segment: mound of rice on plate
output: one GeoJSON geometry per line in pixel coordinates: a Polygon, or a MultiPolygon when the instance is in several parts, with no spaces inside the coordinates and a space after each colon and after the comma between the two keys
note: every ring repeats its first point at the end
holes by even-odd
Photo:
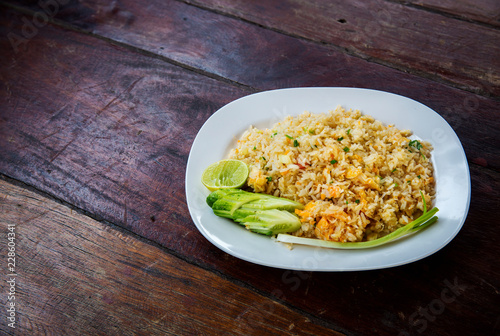
{"type": "Polygon", "coordinates": [[[379,121],[356,110],[346,110],[339,106],[333,111],[320,114],[304,113],[296,117],[289,116],[269,129],[249,128],[238,141],[237,147],[231,150],[230,158],[245,161],[251,169],[247,186],[256,191],[296,200],[304,204],[306,208],[296,211],[302,223],[302,227],[292,235],[342,242],[366,241],[380,238],[419,217],[423,212],[422,191],[429,209],[435,194],[432,164],[430,160],[431,146],[429,142],[410,140],[411,130],[399,130],[392,125],[385,126],[379,121]]]}

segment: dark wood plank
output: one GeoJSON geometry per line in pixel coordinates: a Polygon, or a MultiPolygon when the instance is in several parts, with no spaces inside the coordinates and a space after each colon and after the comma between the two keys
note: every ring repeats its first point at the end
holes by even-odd
{"type": "Polygon", "coordinates": [[[430,9],[439,11],[445,13],[468,20],[471,20],[483,23],[497,27],[500,27],[500,2],[496,0],[483,0],[479,1],[469,0],[406,0],[402,3],[408,3],[430,9]]]}
{"type": "MultiPolygon", "coordinates": [[[[303,335],[342,335],[322,326],[277,302],[201,268],[192,265],[128,234],[98,222],[67,207],[38,194],[0,180],[0,220],[4,233],[9,224],[14,234],[16,260],[13,293],[9,302],[6,295],[12,287],[2,280],[0,297],[4,303],[15,302],[15,330],[3,321],[0,325],[1,334],[34,335],[228,335],[275,335],[287,332],[303,335]],[[262,307],[269,308],[270,314],[264,314],[262,307]]],[[[0,243],[2,251],[7,251],[7,241],[4,237],[0,243]]]]}
{"type": "MultiPolygon", "coordinates": [[[[284,87],[305,86],[345,86],[364,87],[392,92],[412,98],[425,104],[434,109],[448,121],[465,144],[466,155],[474,162],[480,162],[495,169],[500,169],[500,151],[492,139],[477,134],[498,134],[500,121],[496,113],[500,108],[500,102],[452,88],[429,80],[365,61],[326,46],[293,38],[237,20],[225,17],[178,2],[170,0],[165,2],[152,2],[147,6],[140,5],[133,1],[116,3],[84,2],[71,3],[58,12],[57,18],[80,28],[166,57],[175,62],[261,90],[284,87]],[[123,21],[123,17],[131,18],[123,21]]],[[[22,36],[23,22],[18,22],[17,33],[22,36]]],[[[496,60],[488,65],[494,70],[500,68],[496,60]]],[[[24,46],[28,47],[36,41],[29,40],[24,46]]],[[[316,15],[322,15],[311,9],[307,9],[316,15]]],[[[25,14],[25,20],[31,18],[25,14]]],[[[279,20],[287,21],[277,16],[279,20]]],[[[119,89],[126,90],[127,86],[119,89]]]]}
{"type": "MultiPolygon", "coordinates": [[[[497,56],[500,52],[500,31],[416,8],[384,0],[359,1],[325,0],[306,1],[298,0],[275,0],[262,2],[235,0],[188,0],[186,2],[237,17],[278,31],[334,46],[363,58],[396,68],[453,83],[458,87],[487,95],[500,96],[500,61],[497,56]]],[[[224,20],[218,15],[193,8],[175,0],[161,1],[149,1],[147,6],[130,0],[124,0],[119,2],[97,1],[68,2],[54,13],[56,18],[99,35],[131,44],[174,59],[224,75],[224,68],[241,67],[244,72],[255,71],[254,63],[242,63],[240,52],[261,55],[262,43],[274,43],[279,50],[283,47],[265,34],[246,34],[244,38],[256,39],[246,43],[256,50],[235,50],[236,46],[242,41],[239,32],[245,25],[238,21],[224,20]],[[210,54],[218,54],[209,62],[199,63],[200,56],[205,60],[210,54]],[[223,32],[219,31],[222,22],[228,24],[223,32]]],[[[279,67],[284,58],[300,55],[303,51],[296,48],[292,54],[283,52],[276,62],[266,64],[263,70],[268,73],[270,67],[279,67]]],[[[21,0],[12,2],[22,5],[28,3],[33,10],[40,11],[39,3],[21,0]]]]}
{"type": "MultiPolygon", "coordinates": [[[[205,120],[220,106],[249,92],[168,64],[92,38],[82,38],[74,33],[60,31],[47,39],[43,35],[57,32],[50,27],[46,27],[29,42],[29,49],[17,54],[1,53],[1,67],[0,162],[1,172],[35,186],[92,213],[130,229],[142,227],[141,234],[158,241],[178,241],[178,237],[191,235],[197,231],[193,225],[185,226],[191,221],[185,204],[184,183],[186,163],[192,141],[205,120]]],[[[189,254],[198,249],[195,242],[184,244],[180,240],[176,250],[183,254],[189,254]]],[[[2,38],[2,50],[10,49],[2,38]]],[[[3,26],[2,36],[7,36],[7,27],[3,26]]]]}
{"type": "MultiPolygon", "coordinates": [[[[15,55],[5,39],[1,42],[7,52],[0,54],[2,86],[0,97],[3,107],[0,126],[0,171],[84,209],[90,213],[159,243],[188,261],[216,270],[323,320],[341,330],[349,330],[356,334],[394,335],[402,330],[416,333],[415,318],[424,321],[418,307],[425,308],[440,298],[448,283],[456,282],[468,290],[459,292],[438,316],[431,316],[426,331],[430,334],[451,335],[452,330],[462,330],[466,336],[477,331],[487,334],[496,328],[498,278],[498,247],[489,237],[498,237],[498,226],[482,224],[496,222],[496,215],[492,210],[498,205],[499,174],[475,164],[471,165],[474,191],[470,215],[462,232],[451,244],[434,256],[413,264],[383,271],[333,274],[289,272],[253,265],[231,257],[212,246],[199,234],[191,221],[185,204],[183,179],[187,155],[196,131],[211,113],[228,101],[249,93],[244,89],[194,73],[153,58],[79,34],[45,26],[29,42],[26,50],[15,55]]],[[[340,81],[353,84],[360,77],[349,74],[356,68],[365,69],[375,85],[395,87],[396,77],[401,89],[434,103],[445,117],[458,117],[466,135],[464,145],[478,163],[493,166],[497,147],[474,147],[475,141],[487,145],[487,139],[472,133],[482,130],[489,136],[497,134],[495,111],[496,102],[378,66],[365,63],[353,58],[337,55],[343,66],[349,67],[340,81]],[[465,103],[475,107],[469,115],[465,103]]],[[[307,49],[302,59],[312,65],[326,55],[324,48],[262,30],[290,52],[299,46],[307,49]]],[[[2,37],[9,32],[20,32],[20,22],[12,12],[8,12],[9,20],[2,18],[2,37]]],[[[335,83],[326,71],[293,77],[299,83],[308,79],[335,83]]],[[[274,58],[272,43],[261,46],[274,58]]],[[[221,18],[219,22],[221,29],[234,21],[221,18]]],[[[275,79],[260,85],[278,85],[275,79]]],[[[284,69],[300,63],[287,63],[284,69]]],[[[327,65],[318,61],[321,69],[327,65]]]]}
{"type": "Polygon", "coordinates": [[[384,0],[361,1],[325,0],[306,1],[298,0],[277,0],[261,2],[238,0],[188,0],[188,2],[242,18],[260,25],[319,42],[335,45],[361,57],[418,73],[422,72],[452,82],[461,87],[474,91],[478,90],[498,97],[500,93],[500,76],[497,70],[500,66],[500,60],[496,57],[500,52],[500,30],[492,29],[384,0]]]}

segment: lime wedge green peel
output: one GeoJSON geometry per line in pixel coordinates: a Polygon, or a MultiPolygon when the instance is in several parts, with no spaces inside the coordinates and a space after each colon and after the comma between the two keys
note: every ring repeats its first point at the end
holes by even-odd
{"type": "Polygon", "coordinates": [[[283,243],[290,243],[339,249],[364,249],[379,246],[390,242],[412,233],[419,231],[427,227],[437,221],[437,216],[433,216],[438,212],[438,208],[435,207],[428,211],[427,210],[425,199],[421,191],[424,207],[423,214],[418,218],[410,223],[383,237],[375,240],[363,242],[350,242],[342,243],[310,238],[297,237],[289,234],[278,234],[277,239],[276,240],[283,243]]]}
{"type": "Polygon", "coordinates": [[[236,188],[241,188],[246,183],[249,173],[249,168],[244,161],[228,159],[226,160],[222,160],[214,163],[205,169],[202,175],[202,182],[211,192],[219,189],[236,188]]]}

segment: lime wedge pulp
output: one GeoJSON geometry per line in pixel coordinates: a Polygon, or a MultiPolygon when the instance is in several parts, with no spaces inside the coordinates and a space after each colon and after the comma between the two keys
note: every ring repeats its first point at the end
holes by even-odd
{"type": "Polygon", "coordinates": [[[203,171],[202,178],[202,183],[211,191],[226,188],[240,188],[245,184],[249,174],[249,168],[243,161],[228,159],[226,160],[222,160],[212,164],[203,171]]]}

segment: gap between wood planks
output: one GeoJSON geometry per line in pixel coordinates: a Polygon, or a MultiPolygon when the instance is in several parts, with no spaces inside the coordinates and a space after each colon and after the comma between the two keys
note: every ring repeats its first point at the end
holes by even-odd
{"type": "MultiPolygon", "coordinates": [[[[282,30],[263,25],[239,16],[219,10],[183,0],[174,0],[182,3],[209,12],[237,20],[271,31],[303,41],[330,48],[344,54],[364,60],[368,62],[384,66],[402,72],[407,73],[457,89],[479,95],[495,101],[500,101],[500,96],[495,96],[489,93],[484,89],[475,90],[469,87],[465,84],[461,84],[412,67],[408,67],[378,58],[324,41],[315,40],[282,30]]],[[[251,93],[261,92],[261,90],[251,86],[201,69],[175,60],[141,48],[81,29],[63,21],[49,17],[49,22],[54,25],[79,33],[100,39],[113,45],[116,45],[143,55],[163,61],[201,75],[227,83],[243,89],[251,93]]],[[[455,19],[476,24],[478,23],[458,17],[451,16],[445,12],[434,10],[424,6],[411,4],[394,0],[383,0],[392,3],[397,3],[409,7],[434,13],[455,19]]],[[[34,15],[36,11],[20,6],[7,3],[0,1],[0,5],[13,9],[27,15],[34,15]]]]}
{"type": "MultiPolygon", "coordinates": [[[[193,259],[187,257],[152,240],[148,239],[129,230],[106,220],[96,215],[54,196],[47,192],[42,191],[35,187],[1,173],[0,174],[0,180],[10,184],[14,186],[36,194],[40,196],[63,206],[79,214],[87,217],[103,225],[110,230],[117,232],[131,239],[135,239],[143,243],[158,249],[190,265],[194,266],[211,273],[223,280],[230,282],[239,287],[244,288],[285,307],[308,319],[313,323],[321,327],[327,328],[335,332],[349,335],[349,333],[341,327],[337,325],[333,325],[330,321],[325,320],[311,314],[275,296],[238,279],[230,276],[216,269],[210,267],[193,259]]],[[[49,212],[51,210],[47,210],[44,214],[49,212]]],[[[42,216],[38,215],[32,219],[42,216]]],[[[79,238],[85,239],[83,236],[79,238]]]]}
{"type": "Polygon", "coordinates": [[[479,25],[492,29],[500,30],[500,27],[477,19],[468,18],[467,16],[455,14],[447,11],[436,8],[430,7],[424,4],[416,4],[408,1],[400,0],[383,0],[385,1],[402,5],[408,7],[417,9],[432,13],[441,15],[450,18],[479,25]]]}
{"type": "MultiPolygon", "coordinates": [[[[465,84],[461,85],[460,83],[437,76],[423,70],[419,70],[415,68],[406,66],[368,55],[362,52],[357,52],[354,50],[331,43],[302,36],[294,33],[264,25],[241,16],[211,7],[207,7],[192,1],[186,0],[175,0],[187,5],[233,19],[239,20],[246,23],[271,31],[303,41],[309,42],[314,44],[328,47],[350,56],[362,59],[368,62],[380,65],[403,72],[415,75],[422,78],[426,79],[458,89],[480,95],[493,100],[500,101],[500,96],[496,96],[492,94],[488,93],[487,89],[481,89],[475,90],[469,87],[465,84]]],[[[500,30],[499,28],[493,25],[489,25],[480,21],[476,21],[453,15],[444,11],[410,3],[405,1],[391,0],[382,0],[391,3],[396,3],[411,8],[435,14],[441,15],[445,17],[475,24],[496,30],[500,30]]]]}
{"type": "MultiPolygon", "coordinates": [[[[96,38],[116,46],[122,47],[123,48],[154,59],[160,60],[173,65],[203,76],[213,79],[235,86],[251,93],[255,93],[262,90],[257,89],[250,86],[230,79],[198,68],[155,53],[132,45],[114,40],[104,36],[95,34],[91,32],[79,28],[60,20],[50,17],[48,22],[55,26],[96,38]]],[[[29,15],[33,15],[37,12],[27,8],[14,5],[0,1],[0,5],[17,11],[23,14],[29,15]]]]}

